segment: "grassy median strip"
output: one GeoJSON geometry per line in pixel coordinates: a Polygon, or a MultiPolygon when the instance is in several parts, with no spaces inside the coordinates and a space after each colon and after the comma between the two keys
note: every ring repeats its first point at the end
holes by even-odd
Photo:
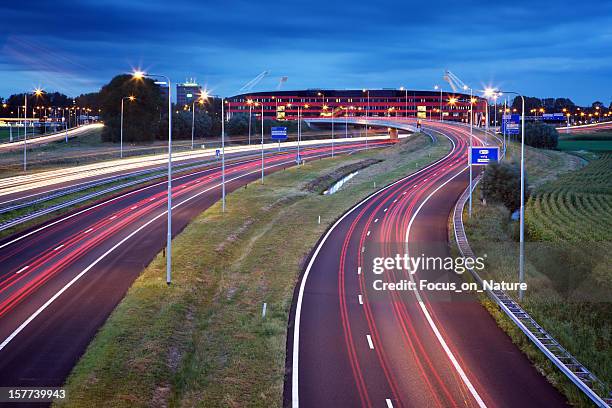
{"type": "MultiPolygon", "coordinates": [[[[611,156],[603,155],[582,168],[582,160],[566,153],[527,148],[526,153],[527,174],[533,190],[526,209],[526,281],[529,285],[523,306],[533,317],[583,364],[608,385],[612,383],[612,349],[610,340],[612,336],[612,305],[610,295],[612,276],[609,269],[611,236],[609,227],[612,222],[609,210],[612,204],[609,185],[611,156]]],[[[516,281],[518,274],[518,226],[503,205],[492,203],[484,205],[476,199],[471,221],[464,213],[466,231],[472,248],[477,255],[488,254],[487,270],[481,276],[485,279],[516,281]]],[[[540,353],[516,326],[487,298],[485,305],[503,328],[549,380],[562,391],[573,405],[590,407],[590,402],[569,380],[540,353]]],[[[512,157],[517,158],[517,146],[512,145],[512,157]]],[[[475,199],[481,195],[476,188],[475,199]]]]}
{"type": "Polygon", "coordinates": [[[250,406],[273,407],[282,405],[287,321],[294,287],[308,253],[329,225],[356,202],[378,188],[414,171],[449,152],[450,145],[445,139],[432,144],[429,138],[419,135],[388,149],[314,161],[267,176],[264,185],[254,183],[227,196],[227,212],[222,216],[219,205],[215,205],[196,218],[173,242],[174,284],[168,288],[165,283],[165,259],[160,255],[145,269],[92,342],[66,383],[69,400],[61,405],[82,407],[101,406],[250,406]],[[323,177],[340,178],[354,165],[371,159],[382,160],[363,169],[336,194],[324,195],[310,187],[323,177]],[[267,315],[262,319],[262,306],[267,303],[267,315]]]}

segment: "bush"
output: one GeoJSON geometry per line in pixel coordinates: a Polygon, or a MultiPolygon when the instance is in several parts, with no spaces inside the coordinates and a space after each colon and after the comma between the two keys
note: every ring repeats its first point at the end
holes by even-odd
{"type": "MultiPolygon", "coordinates": [[[[491,202],[498,202],[503,204],[512,212],[516,210],[520,207],[520,167],[515,163],[494,163],[487,165],[481,181],[481,189],[483,198],[491,202]]],[[[527,191],[527,181],[525,184],[525,191],[527,191]]]]}
{"type": "Polygon", "coordinates": [[[553,149],[557,149],[558,137],[558,131],[552,126],[550,126],[541,122],[533,122],[525,124],[525,144],[536,148],[553,149]]]}

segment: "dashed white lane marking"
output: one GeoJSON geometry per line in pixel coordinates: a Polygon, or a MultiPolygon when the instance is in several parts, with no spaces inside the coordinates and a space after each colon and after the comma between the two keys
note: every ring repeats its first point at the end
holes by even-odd
{"type": "Polygon", "coordinates": [[[152,197],[148,200],[150,201],[154,201],[156,198],[157,197],[152,197]]]}
{"type": "Polygon", "coordinates": [[[406,191],[405,191],[401,194],[404,195],[408,192],[406,191]]]}
{"type": "Polygon", "coordinates": [[[416,188],[417,186],[417,184],[413,185],[413,188],[416,188]]]}
{"type": "Polygon", "coordinates": [[[54,247],[54,251],[56,251],[62,248],[63,246],[64,248],[64,244],[62,244],[60,245],[55,248],[54,247]]]}
{"type": "Polygon", "coordinates": [[[363,305],[363,298],[361,294],[359,295],[358,296],[359,304],[362,305],[363,305]]]}
{"type": "Polygon", "coordinates": [[[23,267],[16,272],[16,274],[18,274],[24,271],[29,268],[29,265],[27,265],[23,267]]]}
{"type": "Polygon", "coordinates": [[[118,217],[115,215],[113,216],[108,219],[113,220],[118,217]]]}
{"type": "Polygon", "coordinates": [[[386,208],[382,211],[385,212],[389,209],[387,208],[386,208]]]}
{"type": "Polygon", "coordinates": [[[370,236],[371,232],[372,231],[368,231],[367,234],[367,236],[370,236]]]}
{"type": "Polygon", "coordinates": [[[375,223],[378,222],[379,219],[377,217],[374,221],[375,223]]]}
{"type": "Polygon", "coordinates": [[[362,246],[362,253],[365,252],[365,246],[362,246]]]}
{"type": "Polygon", "coordinates": [[[358,267],[357,272],[359,274],[361,274],[362,268],[360,267],[358,267]]]}
{"type": "Polygon", "coordinates": [[[371,336],[368,334],[367,336],[366,334],[367,341],[370,349],[374,349],[374,347],[371,336]]]}
{"type": "Polygon", "coordinates": [[[137,208],[137,206],[133,206],[129,209],[133,210],[137,208]]]}
{"type": "Polygon", "coordinates": [[[396,199],[392,202],[395,203],[399,200],[396,199]]]}
{"type": "Polygon", "coordinates": [[[91,228],[87,229],[84,233],[86,234],[92,231],[93,229],[94,228],[91,228]]]}
{"type": "Polygon", "coordinates": [[[386,402],[387,408],[393,408],[393,404],[390,398],[389,400],[387,397],[386,402]]]}

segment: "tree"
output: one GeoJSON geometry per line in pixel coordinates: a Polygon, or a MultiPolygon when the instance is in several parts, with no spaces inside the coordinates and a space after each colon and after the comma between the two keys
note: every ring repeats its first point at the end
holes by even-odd
{"type": "Polygon", "coordinates": [[[525,144],[537,148],[552,149],[556,149],[558,141],[558,131],[552,126],[539,122],[530,122],[525,124],[525,144]]]}
{"type": "Polygon", "coordinates": [[[226,126],[227,126],[227,131],[228,135],[240,135],[248,133],[248,115],[240,114],[234,114],[228,122],[226,126]]]}
{"type": "Polygon", "coordinates": [[[163,102],[159,88],[152,80],[147,78],[137,80],[128,75],[117,75],[100,90],[98,97],[99,105],[102,111],[101,118],[105,125],[102,134],[102,141],[118,142],[120,138],[120,125],[121,103],[122,98],[132,95],[137,99],[133,102],[124,101],[124,123],[123,132],[124,141],[152,141],[156,139],[163,139],[165,134],[160,123],[167,123],[167,119],[163,113],[166,112],[166,106],[162,109],[163,102]]]}
{"type": "MultiPolygon", "coordinates": [[[[487,165],[481,181],[481,194],[487,201],[503,203],[512,213],[520,207],[520,166],[516,163],[507,163],[494,163],[487,165]]],[[[524,188],[527,192],[527,181],[524,188]]]]}
{"type": "Polygon", "coordinates": [[[193,118],[191,111],[180,111],[174,114],[172,119],[173,127],[173,138],[178,139],[191,139],[192,119],[194,119],[194,132],[195,138],[202,138],[210,135],[212,122],[208,113],[200,110],[196,106],[195,118],[193,118]]]}
{"type": "Polygon", "coordinates": [[[568,98],[556,98],[554,104],[554,111],[557,112],[562,112],[564,108],[572,110],[575,108],[575,104],[568,98]]]}
{"type": "MultiPolygon", "coordinates": [[[[539,108],[541,107],[542,103],[540,99],[535,97],[529,97],[525,96],[525,111],[528,112],[532,109],[539,108]]],[[[521,98],[517,96],[513,100],[511,108],[516,109],[520,114],[522,107],[522,102],[521,98]]]]}

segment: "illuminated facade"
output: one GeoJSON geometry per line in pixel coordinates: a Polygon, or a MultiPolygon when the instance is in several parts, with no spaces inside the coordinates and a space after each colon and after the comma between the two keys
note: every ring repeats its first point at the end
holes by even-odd
{"type": "MultiPolygon", "coordinates": [[[[466,94],[435,91],[426,91],[390,89],[354,90],[330,90],[317,89],[309,90],[259,92],[237,95],[226,99],[226,109],[230,116],[236,114],[249,114],[250,109],[255,117],[260,118],[262,106],[265,119],[296,120],[299,108],[301,117],[306,118],[339,117],[349,116],[354,117],[379,117],[416,118],[437,120],[441,118],[447,120],[469,122],[470,102],[470,95],[466,94]]],[[[486,109],[486,100],[475,96],[473,102],[474,124],[485,121],[486,109]]]]}
{"type": "MultiPolygon", "coordinates": [[[[194,81],[192,80],[185,83],[180,83],[176,85],[176,89],[177,95],[176,94],[177,102],[177,107],[181,107],[192,104],[194,100],[197,100],[200,96],[202,91],[202,87],[194,81]]],[[[166,96],[167,99],[167,93],[166,96]]]]}

